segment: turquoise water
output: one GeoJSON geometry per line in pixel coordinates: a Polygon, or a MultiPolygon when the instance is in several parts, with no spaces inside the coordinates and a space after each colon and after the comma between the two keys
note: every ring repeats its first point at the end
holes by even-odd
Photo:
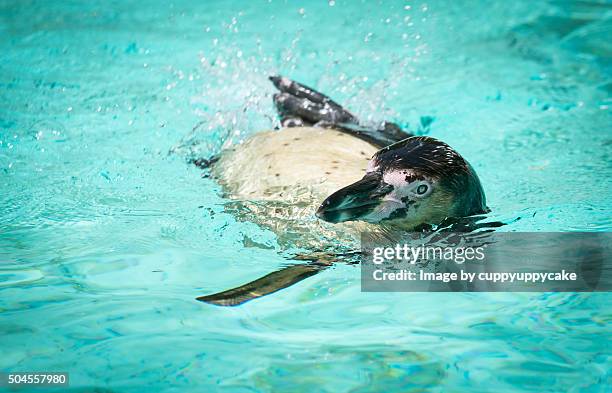
{"type": "Polygon", "coordinates": [[[358,268],[340,265],[285,290],[236,308],[220,308],[196,302],[193,298],[252,280],[285,264],[273,234],[235,218],[227,208],[218,186],[187,161],[189,157],[209,156],[276,122],[267,75],[279,73],[311,85],[337,99],[366,121],[391,120],[448,142],[473,163],[486,189],[492,219],[520,220],[502,229],[510,231],[610,231],[612,227],[612,119],[610,113],[612,82],[612,9],[603,2],[352,2],[212,1],[100,2],[0,1],[0,371],[69,371],[74,391],[157,391],[468,391],[601,392],[610,390],[610,294],[495,294],[361,293],[358,268]],[[424,116],[435,118],[430,127],[420,125],[424,116]]]}

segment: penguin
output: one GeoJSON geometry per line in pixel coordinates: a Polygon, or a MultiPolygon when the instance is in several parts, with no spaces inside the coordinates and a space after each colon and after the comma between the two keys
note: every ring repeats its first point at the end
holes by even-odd
{"type": "Polygon", "coordinates": [[[291,265],[241,286],[214,294],[201,296],[196,300],[220,306],[236,306],[290,286],[339,262],[355,263],[361,232],[368,231],[382,235],[395,231],[425,231],[452,223],[475,222],[470,219],[489,212],[483,187],[473,167],[456,151],[446,143],[428,136],[415,136],[403,130],[395,123],[384,122],[378,127],[363,126],[353,114],[327,96],[305,85],[281,76],[270,76],[271,81],[279,91],[272,97],[281,122],[281,129],[257,132],[242,143],[223,151],[212,160],[194,160],[195,164],[210,171],[211,177],[219,183],[225,196],[237,204],[235,213],[239,219],[252,222],[275,233],[282,250],[308,250],[292,255],[290,259],[305,262],[291,265]]]}

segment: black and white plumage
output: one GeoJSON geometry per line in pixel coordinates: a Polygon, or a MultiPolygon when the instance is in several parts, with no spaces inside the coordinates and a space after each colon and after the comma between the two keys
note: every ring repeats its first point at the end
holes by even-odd
{"type": "MultiPolygon", "coordinates": [[[[487,212],[484,192],[475,171],[463,157],[448,145],[434,138],[411,136],[389,121],[376,128],[362,127],[354,115],[326,96],[306,86],[282,77],[270,77],[280,92],[273,97],[284,128],[256,133],[243,143],[223,152],[211,169],[212,175],[222,186],[227,196],[241,204],[241,211],[246,219],[275,232],[281,246],[315,250],[330,250],[330,244],[346,243],[348,249],[357,247],[361,231],[412,230],[427,225],[437,225],[450,218],[470,216],[487,212]]],[[[198,298],[202,301],[219,305],[236,305],[291,285],[327,267],[338,258],[328,253],[310,259],[309,263],[286,268],[234,289],[198,298]]]]}

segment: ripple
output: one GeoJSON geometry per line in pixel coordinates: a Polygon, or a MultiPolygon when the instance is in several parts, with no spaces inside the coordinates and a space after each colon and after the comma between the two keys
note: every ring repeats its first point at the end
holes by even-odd
{"type": "Polygon", "coordinates": [[[0,287],[4,287],[29,284],[35,282],[44,278],[44,273],[39,270],[31,269],[29,270],[0,270],[0,287]]]}
{"type": "Polygon", "coordinates": [[[339,265],[282,291],[235,308],[218,308],[194,301],[196,296],[236,285],[269,272],[285,263],[275,234],[240,220],[240,213],[221,197],[218,186],[185,159],[209,157],[259,131],[279,126],[267,75],[280,73],[322,90],[368,123],[391,119],[409,130],[445,140],[460,151],[479,172],[492,212],[487,219],[505,221],[504,231],[608,231],[612,229],[610,191],[609,6],[598,2],[483,2],[473,7],[454,1],[379,4],[338,0],[297,5],[287,2],[148,2],[146,6],[134,1],[67,6],[64,2],[4,2],[3,21],[0,135],[0,306],[0,370],[70,370],[72,391],[164,391],[265,391],[556,391],[605,389],[609,367],[604,345],[610,341],[609,293],[473,293],[361,293],[358,268],[339,265]]]}

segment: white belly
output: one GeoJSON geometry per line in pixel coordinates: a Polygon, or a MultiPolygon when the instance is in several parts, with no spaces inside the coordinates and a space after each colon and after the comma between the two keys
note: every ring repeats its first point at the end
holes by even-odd
{"type": "Polygon", "coordinates": [[[324,197],[339,189],[356,181],[363,177],[368,161],[377,149],[366,142],[334,130],[305,127],[259,132],[243,143],[224,153],[214,169],[214,174],[230,193],[232,198],[241,199],[286,201],[307,189],[312,193],[312,197],[324,197]]]}
{"type": "Polygon", "coordinates": [[[249,213],[245,219],[272,229],[279,237],[279,242],[290,241],[292,246],[322,247],[320,240],[335,238],[347,232],[355,240],[359,231],[365,229],[366,224],[350,223],[332,225],[318,220],[315,216],[316,210],[325,197],[363,177],[369,160],[378,149],[366,142],[334,130],[307,127],[260,132],[230,150],[225,151],[213,168],[213,175],[223,187],[229,198],[240,200],[249,213]]]}

